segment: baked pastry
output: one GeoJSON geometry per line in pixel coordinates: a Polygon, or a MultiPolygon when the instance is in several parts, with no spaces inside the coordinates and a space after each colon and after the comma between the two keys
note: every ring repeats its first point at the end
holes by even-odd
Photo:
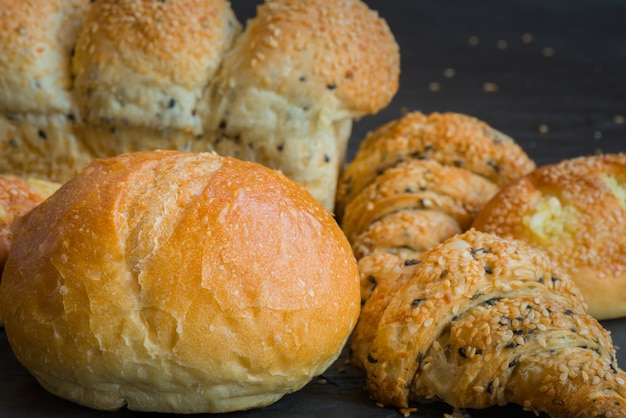
{"type": "Polygon", "coordinates": [[[202,121],[205,104],[202,95],[212,82],[223,58],[241,27],[227,0],[184,0],[161,2],[136,0],[124,2],[113,0],[99,0],[93,4],[84,23],[76,44],[72,67],[76,77],[74,85],[82,118],[84,122],[82,136],[96,157],[105,157],[133,151],[160,149],[190,149],[192,142],[203,133],[202,121]]]}
{"type": "Polygon", "coordinates": [[[47,181],[33,178],[25,179],[16,176],[3,174],[5,175],[0,175],[0,276],[2,271],[11,246],[12,238],[11,225],[15,217],[22,216],[39,204],[52,194],[61,185],[47,181]]]}
{"type": "MultiPolygon", "coordinates": [[[[378,176],[348,204],[341,222],[342,229],[351,243],[358,244],[363,233],[372,235],[369,230],[376,228],[376,224],[383,223],[387,224],[387,230],[394,227],[395,221],[385,222],[387,216],[393,216],[396,220],[399,213],[413,212],[431,219],[430,212],[434,211],[447,216],[458,228],[449,228],[448,233],[466,230],[470,227],[476,214],[491,197],[498,191],[498,187],[492,182],[465,169],[452,166],[445,166],[434,160],[422,160],[410,159],[386,170],[378,176]]],[[[412,242],[407,242],[407,246],[417,249],[421,244],[421,235],[412,242]]],[[[401,243],[397,241],[394,246],[398,247],[401,243]]],[[[412,220],[416,228],[419,224],[412,220]]]]}
{"type": "Polygon", "coordinates": [[[373,399],[384,405],[405,409],[415,402],[443,401],[457,408],[478,408],[515,403],[529,411],[546,413],[554,418],[622,417],[626,408],[626,373],[618,368],[611,336],[586,310],[580,291],[564,272],[544,254],[521,241],[508,240],[471,229],[422,254],[418,262],[402,268],[379,268],[380,273],[390,272],[389,276],[379,275],[378,284],[365,304],[352,340],[351,357],[353,363],[364,368],[367,374],[367,389],[373,399]]]}
{"type": "Polygon", "coordinates": [[[521,239],[544,251],[562,267],[580,288],[589,307],[589,312],[598,319],[608,319],[626,316],[626,154],[609,154],[598,156],[580,157],[541,167],[506,187],[489,202],[475,220],[475,228],[509,238],[521,239]]]}
{"type": "Polygon", "coordinates": [[[336,213],[341,220],[348,204],[384,170],[408,159],[425,159],[434,160],[444,165],[450,165],[466,169],[491,181],[500,187],[535,169],[534,163],[512,139],[481,121],[471,116],[455,113],[434,113],[427,115],[420,112],[411,112],[400,118],[387,123],[368,134],[361,143],[355,156],[342,175],[338,185],[336,213]]]}
{"type": "MultiPolygon", "coordinates": [[[[333,210],[337,179],[343,166],[353,119],[376,113],[390,102],[398,89],[399,67],[399,48],[386,22],[360,0],[269,0],[257,8],[257,16],[248,22],[245,31],[226,56],[212,95],[207,130],[211,147],[221,154],[259,162],[282,171],[289,177],[305,185],[329,210],[333,210]]],[[[197,146],[208,146],[200,142],[197,146]]]]}
{"type": "Polygon", "coordinates": [[[302,187],[279,172],[256,164],[208,153],[160,151],[133,153],[95,161],[14,225],[16,233],[0,287],[0,313],[4,319],[7,338],[17,358],[49,392],[92,408],[111,410],[127,405],[132,410],[184,413],[221,412],[264,406],[302,387],[336,360],[356,323],[360,309],[358,271],[350,246],[331,214],[302,187]]]}
{"type": "Polygon", "coordinates": [[[71,58],[74,45],[89,5],[89,0],[52,0],[43,2],[32,0],[17,1],[9,0],[0,0],[0,43],[3,47],[0,56],[0,173],[11,173],[25,177],[34,177],[57,182],[63,182],[86,164],[91,157],[80,136],[76,136],[75,129],[79,116],[72,90],[71,58]]]}
{"type": "Polygon", "coordinates": [[[0,0],[0,42],[7,47],[0,55],[0,172],[65,182],[94,159],[128,152],[167,149],[198,152],[210,151],[249,160],[280,170],[304,186],[332,211],[339,171],[343,163],[353,119],[377,112],[389,103],[398,88],[400,50],[386,22],[359,0],[269,0],[258,8],[258,16],[250,20],[244,32],[228,0],[190,0],[168,1],[136,0],[51,0],[47,2],[0,0]]]}

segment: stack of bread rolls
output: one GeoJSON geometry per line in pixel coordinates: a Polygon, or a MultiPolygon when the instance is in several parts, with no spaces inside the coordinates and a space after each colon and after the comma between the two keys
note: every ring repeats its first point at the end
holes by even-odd
{"type": "Polygon", "coordinates": [[[331,365],[338,357],[356,323],[360,309],[358,269],[349,244],[331,214],[302,187],[279,172],[254,163],[208,153],[169,151],[131,153],[95,161],[28,213],[13,223],[14,238],[0,285],[0,314],[5,322],[6,335],[17,358],[47,390],[59,396],[95,409],[112,410],[127,406],[132,410],[182,413],[223,412],[265,406],[300,388],[331,365]]]}
{"type": "Polygon", "coordinates": [[[52,0],[48,2],[0,0],[0,43],[6,46],[0,55],[0,171],[64,182],[95,158],[142,150],[165,149],[208,151],[261,163],[281,171],[307,188],[330,211],[334,208],[335,186],[344,159],[353,119],[377,112],[388,104],[398,88],[399,48],[386,22],[359,0],[268,0],[258,7],[257,15],[243,28],[226,0],[182,0],[178,1],[52,0]]]}

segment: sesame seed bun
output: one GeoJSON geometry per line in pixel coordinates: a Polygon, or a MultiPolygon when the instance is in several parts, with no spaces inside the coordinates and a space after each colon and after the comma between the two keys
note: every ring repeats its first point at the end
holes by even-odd
{"type": "Polygon", "coordinates": [[[601,320],[626,316],[626,154],[610,154],[601,156],[580,157],[541,167],[506,187],[489,202],[477,217],[474,223],[475,228],[509,238],[521,239],[544,251],[564,268],[581,289],[588,304],[590,313],[601,320]]]}
{"type": "Polygon", "coordinates": [[[95,161],[16,224],[13,244],[0,287],[0,313],[4,319],[7,338],[17,358],[47,390],[59,396],[95,409],[114,410],[126,405],[132,410],[182,413],[223,412],[265,406],[302,387],[337,359],[357,320],[360,307],[358,270],[350,246],[331,215],[301,186],[279,173],[259,165],[208,153],[198,154],[170,151],[127,154],[95,161]]]}

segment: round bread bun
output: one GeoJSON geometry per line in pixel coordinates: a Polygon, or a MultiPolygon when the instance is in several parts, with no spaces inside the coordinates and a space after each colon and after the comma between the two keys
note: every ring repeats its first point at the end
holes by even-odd
{"type": "Polygon", "coordinates": [[[279,172],[260,165],[210,153],[188,153],[177,151],[157,151],[127,154],[95,161],[14,225],[16,232],[0,289],[0,307],[10,345],[19,360],[47,390],[59,396],[95,409],[114,410],[127,405],[131,410],[182,413],[224,412],[265,406],[300,388],[331,365],[338,357],[356,323],[360,309],[359,273],[350,245],[331,215],[302,187],[279,172]]]}
{"type": "Polygon", "coordinates": [[[608,319],[626,316],[626,154],[610,154],[601,156],[581,157],[541,167],[501,190],[483,209],[476,218],[473,225],[476,229],[497,234],[503,237],[521,239],[541,249],[562,266],[580,288],[589,307],[589,313],[598,319],[608,319]]]}

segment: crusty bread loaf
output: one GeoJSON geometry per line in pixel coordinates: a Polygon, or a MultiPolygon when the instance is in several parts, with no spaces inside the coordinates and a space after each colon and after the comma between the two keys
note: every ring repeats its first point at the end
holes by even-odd
{"type": "Polygon", "coordinates": [[[475,219],[474,228],[494,233],[504,237],[521,239],[544,251],[564,268],[582,291],[591,314],[600,319],[606,319],[626,316],[626,154],[611,154],[599,156],[580,157],[541,167],[506,187],[490,201],[475,219]]]}
{"type": "Polygon", "coordinates": [[[114,410],[125,405],[134,410],[187,413],[232,411],[267,405],[300,388],[336,360],[357,320],[360,307],[357,265],[348,242],[330,214],[304,188],[280,173],[257,164],[208,153],[157,151],[127,154],[94,162],[14,225],[16,233],[0,288],[0,311],[4,319],[8,340],[19,361],[52,393],[93,408],[114,410]]]}
{"type": "Polygon", "coordinates": [[[399,48],[386,22],[359,0],[266,0],[243,32],[228,0],[128,1],[51,0],[47,2],[0,0],[0,43],[7,46],[0,54],[0,171],[64,182],[93,159],[137,151],[167,149],[199,152],[212,151],[260,163],[283,171],[287,176],[303,184],[326,208],[333,211],[336,185],[354,118],[377,112],[391,101],[399,85],[399,48]]]}
{"type": "Polygon", "coordinates": [[[212,146],[218,153],[261,162],[278,169],[303,184],[329,209],[333,210],[337,179],[343,164],[353,119],[377,112],[389,103],[398,88],[399,50],[394,38],[384,20],[359,0],[269,0],[258,8],[256,17],[248,22],[245,32],[227,54],[212,97],[207,129],[211,142],[198,146],[212,146]]]}

